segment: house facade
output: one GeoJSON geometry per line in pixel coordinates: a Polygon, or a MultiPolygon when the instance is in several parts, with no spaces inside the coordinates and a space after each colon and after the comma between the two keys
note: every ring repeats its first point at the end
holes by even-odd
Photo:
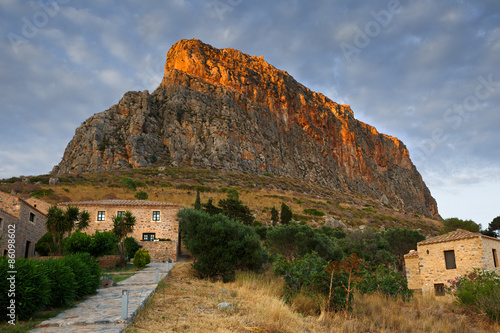
{"type": "Polygon", "coordinates": [[[472,232],[461,229],[455,231],[424,240],[417,244],[417,251],[413,250],[405,255],[405,264],[409,290],[422,290],[422,292],[434,292],[438,295],[444,294],[444,286],[449,284],[448,281],[464,274],[476,268],[500,273],[500,264],[499,260],[500,244],[500,239],[495,238],[472,232]]]}
{"type": "Polygon", "coordinates": [[[134,237],[143,248],[149,251],[152,262],[164,262],[171,258],[177,261],[177,257],[180,249],[179,238],[179,223],[176,215],[179,210],[179,206],[170,203],[138,200],[102,200],[96,201],[67,202],[58,204],[58,207],[63,209],[68,205],[77,207],[81,210],[86,210],[90,215],[89,227],[84,230],[87,234],[94,234],[96,230],[101,232],[106,231],[112,231],[113,227],[113,217],[122,214],[126,211],[130,211],[136,219],[136,223],[130,236],[134,237]]]}
{"type": "Polygon", "coordinates": [[[35,243],[47,232],[46,227],[47,217],[43,212],[34,207],[24,200],[4,192],[0,192],[0,232],[1,236],[0,245],[0,255],[13,255],[17,258],[26,258],[38,256],[35,250],[35,243]]]}

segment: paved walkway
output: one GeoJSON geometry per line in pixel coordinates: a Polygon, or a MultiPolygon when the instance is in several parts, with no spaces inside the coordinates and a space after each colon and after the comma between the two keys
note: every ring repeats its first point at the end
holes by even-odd
{"type": "Polygon", "coordinates": [[[106,288],[100,288],[97,294],[80,303],[76,307],[67,310],[53,318],[45,321],[36,326],[31,332],[37,333],[60,332],[70,333],[77,332],[122,332],[135,316],[138,310],[143,307],[146,301],[152,293],[157,288],[156,277],[156,268],[158,268],[158,282],[168,275],[167,268],[165,263],[153,263],[148,265],[145,269],[139,272],[127,279],[117,283],[117,286],[106,288]],[[121,316],[122,306],[122,290],[129,290],[128,314],[126,319],[122,320],[121,316]]]}

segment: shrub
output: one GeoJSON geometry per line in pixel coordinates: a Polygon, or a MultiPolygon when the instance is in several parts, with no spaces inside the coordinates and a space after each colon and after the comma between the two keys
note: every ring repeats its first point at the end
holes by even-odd
{"type": "Polygon", "coordinates": [[[66,252],[71,254],[76,253],[90,252],[90,247],[92,239],[91,235],[77,231],[68,236],[64,241],[64,248],[66,252]]]}
{"type": "Polygon", "coordinates": [[[137,186],[134,180],[131,179],[127,177],[123,177],[119,182],[119,183],[124,185],[129,188],[135,191],[137,186]]]}
{"type": "Polygon", "coordinates": [[[457,300],[458,304],[468,307],[474,308],[477,312],[484,313],[493,320],[500,323],[500,277],[494,271],[486,271],[476,268],[471,272],[467,273],[453,280],[448,281],[451,286],[447,288],[447,292],[455,296],[457,300]]]}
{"type": "Polygon", "coordinates": [[[145,267],[149,262],[150,264],[150,255],[148,251],[146,250],[138,249],[135,254],[134,256],[133,263],[135,267],[140,269],[141,268],[145,267]]]}
{"type": "Polygon", "coordinates": [[[76,292],[76,279],[75,275],[69,266],[61,259],[49,259],[40,261],[40,264],[45,267],[46,273],[49,279],[50,291],[50,301],[49,306],[54,307],[61,307],[70,304],[76,297],[75,290],[76,292]]]}
{"type": "Polygon", "coordinates": [[[126,254],[127,258],[134,258],[135,254],[142,246],[132,237],[129,237],[125,238],[124,242],[126,250],[126,254]]]}
{"type": "Polygon", "coordinates": [[[233,220],[223,214],[211,215],[205,212],[192,209],[183,209],[178,214],[180,222],[180,228],[187,248],[195,259],[193,267],[202,278],[222,277],[224,282],[235,280],[235,269],[242,269],[259,270],[266,259],[266,254],[261,245],[258,236],[253,227],[245,225],[239,221],[233,220]]]}
{"type": "Polygon", "coordinates": [[[326,260],[338,260],[342,258],[342,253],[340,249],[336,247],[332,239],[322,232],[317,229],[313,229],[308,225],[300,225],[294,222],[287,225],[281,225],[268,229],[266,236],[265,246],[272,255],[276,255],[280,254],[289,260],[315,251],[321,257],[326,260]]]}
{"type": "Polygon", "coordinates": [[[76,290],[75,288],[76,299],[80,299],[87,295],[94,294],[100,284],[100,276],[101,270],[96,260],[87,253],[80,253],[67,256],[63,259],[67,265],[71,268],[76,278],[76,290]]]}
{"type": "Polygon", "coordinates": [[[89,252],[92,256],[96,258],[100,257],[104,255],[111,254],[115,253],[117,250],[118,238],[113,232],[109,231],[99,232],[97,229],[94,234],[91,238],[91,241],[89,247],[89,252]]]}
{"type": "Polygon", "coordinates": [[[312,209],[304,209],[304,213],[309,215],[318,216],[316,217],[321,217],[325,215],[324,212],[318,210],[314,208],[310,208],[312,209]]]}
{"type": "Polygon", "coordinates": [[[393,297],[400,296],[405,301],[409,300],[413,295],[413,291],[409,289],[406,278],[404,274],[393,269],[390,269],[380,264],[375,270],[367,268],[363,269],[362,281],[357,284],[357,289],[363,294],[371,294],[378,291],[385,295],[393,297]]]}
{"type": "Polygon", "coordinates": [[[147,200],[148,198],[148,194],[146,192],[142,191],[138,191],[135,195],[134,197],[139,200],[147,200]]]}
{"type": "MultiPolygon", "coordinates": [[[[15,259],[15,273],[15,314],[19,320],[30,319],[37,311],[42,310],[50,303],[50,282],[46,272],[46,268],[38,261],[29,259],[15,259]]],[[[10,304],[11,297],[9,297],[10,281],[8,278],[13,275],[6,273],[12,269],[9,265],[7,258],[0,258],[0,291],[2,295],[0,298],[0,305],[4,312],[10,304]]],[[[14,318],[3,315],[1,320],[9,320],[14,318]]]]}
{"type": "Polygon", "coordinates": [[[291,220],[293,215],[292,211],[289,206],[288,206],[283,202],[281,206],[281,223],[287,225],[285,224],[289,224],[291,220]]]}
{"type": "Polygon", "coordinates": [[[346,261],[337,262],[333,261],[330,263],[313,252],[299,257],[292,261],[288,261],[283,256],[279,255],[273,267],[273,271],[276,276],[282,276],[284,280],[284,297],[285,301],[289,302],[300,293],[314,297],[320,294],[328,297],[327,309],[338,310],[350,309],[350,305],[353,297],[352,288],[353,274],[352,270],[358,267],[354,264],[349,272],[347,268],[346,261]]]}
{"type": "Polygon", "coordinates": [[[35,245],[35,251],[41,255],[42,256],[47,256],[53,254],[51,253],[56,253],[57,249],[57,248],[53,240],[53,237],[51,232],[47,232],[39,239],[35,245]]]}

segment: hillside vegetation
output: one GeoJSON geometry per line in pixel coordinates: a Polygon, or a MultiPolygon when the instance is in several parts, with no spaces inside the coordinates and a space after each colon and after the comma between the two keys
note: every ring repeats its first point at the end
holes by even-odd
{"type": "Polygon", "coordinates": [[[211,197],[215,202],[226,197],[226,192],[232,188],[237,189],[244,204],[249,206],[257,221],[266,224],[270,223],[272,206],[279,209],[284,201],[292,210],[294,220],[309,224],[314,227],[332,223],[332,219],[340,220],[349,228],[357,228],[363,225],[376,229],[388,229],[398,226],[419,229],[426,234],[437,234],[442,227],[441,220],[427,218],[418,214],[406,213],[368,197],[356,196],[341,191],[337,191],[297,179],[232,172],[227,172],[180,167],[160,167],[98,173],[89,173],[59,176],[57,185],[49,185],[50,175],[27,177],[16,177],[0,181],[0,190],[18,195],[24,198],[34,196],[53,204],[68,201],[114,199],[134,199],[139,192],[147,193],[148,200],[172,202],[183,207],[192,207],[198,189],[201,193],[201,199],[204,203],[211,197]]]}

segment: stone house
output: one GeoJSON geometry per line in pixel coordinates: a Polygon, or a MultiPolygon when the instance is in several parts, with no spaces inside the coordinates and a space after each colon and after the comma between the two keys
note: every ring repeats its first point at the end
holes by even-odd
{"type": "Polygon", "coordinates": [[[500,272],[499,251],[500,253],[500,239],[483,235],[479,233],[470,232],[462,229],[458,229],[452,232],[427,239],[418,243],[416,252],[414,249],[404,256],[409,290],[422,290],[422,292],[435,292],[437,296],[444,294],[444,286],[448,284],[448,281],[464,274],[470,271],[474,268],[479,268],[485,270],[500,272]]]}
{"type": "Polygon", "coordinates": [[[134,237],[143,248],[149,251],[152,262],[164,262],[171,257],[176,261],[180,249],[179,234],[179,224],[176,216],[180,206],[170,203],[139,200],[101,200],[95,201],[67,202],[58,204],[58,207],[62,209],[69,205],[78,207],[81,210],[86,210],[90,215],[90,220],[89,227],[84,230],[87,234],[94,234],[96,230],[101,231],[112,231],[113,227],[113,217],[122,214],[128,210],[136,217],[136,223],[132,233],[128,235],[134,237]]]}
{"type": "Polygon", "coordinates": [[[39,256],[35,251],[35,243],[47,232],[46,227],[47,216],[44,213],[24,200],[12,195],[0,191],[0,233],[1,237],[0,244],[0,255],[14,254],[16,258],[25,258],[39,256]],[[11,245],[9,249],[9,239],[11,245]],[[13,244],[12,239],[15,241],[13,244]]]}

